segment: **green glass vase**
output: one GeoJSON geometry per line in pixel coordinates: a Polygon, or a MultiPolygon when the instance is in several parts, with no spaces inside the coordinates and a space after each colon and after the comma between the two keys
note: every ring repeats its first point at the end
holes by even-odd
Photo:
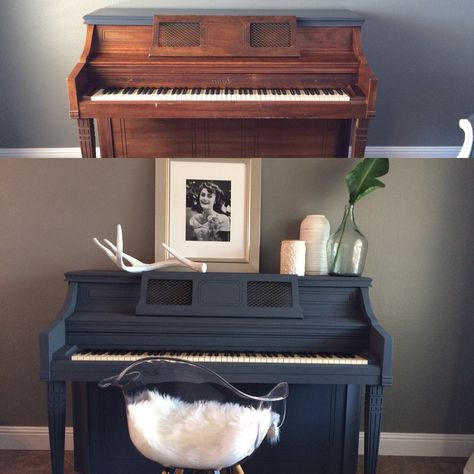
{"type": "Polygon", "coordinates": [[[354,219],[354,205],[346,205],[342,221],[337,231],[330,236],[327,246],[328,264],[328,271],[329,275],[344,276],[361,276],[363,272],[365,264],[368,247],[368,242],[365,236],[359,230],[354,219]]]}

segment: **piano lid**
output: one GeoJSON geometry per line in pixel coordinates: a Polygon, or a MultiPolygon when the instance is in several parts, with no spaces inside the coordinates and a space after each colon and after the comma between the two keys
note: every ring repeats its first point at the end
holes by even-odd
{"type": "Polygon", "coordinates": [[[122,7],[119,8],[111,7],[96,10],[84,16],[83,19],[85,24],[104,25],[152,25],[154,15],[183,15],[187,16],[191,15],[240,16],[296,16],[298,26],[343,27],[360,27],[364,22],[364,18],[357,14],[349,10],[339,9],[335,10],[317,9],[292,10],[288,9],[168,9],[146,8],[122,7]]]}

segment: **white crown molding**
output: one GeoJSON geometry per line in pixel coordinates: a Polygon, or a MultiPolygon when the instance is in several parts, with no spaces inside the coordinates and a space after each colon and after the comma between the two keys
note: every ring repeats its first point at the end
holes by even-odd
{"type": "MultiPolygon", "coordinates": [[[[374,146],[366,148],[366,157],[408,158],[455,158],[459,152],[460,147],[380,147],[374,146]]],[[[0,158],[81,158],[80,148],[0,148],[0,158]]],[[[99,148],[97,148],[97,156],[100,156],[99,148]]]]}
{"type": "MultiPolygon", "coordinates": [[[[410,433],[398,433],[382,432],[380,440],[380,455],[403,456],[463,457],[469,457],[474,451],[474,434],[444,434],[410,433]]],[[[48,427],[0,426],[0,449],[19,450],[49,450],[48,427]]],[[[65,450],[73,450],[73,432],[72,427],[66,427],[65,444],[65,450]]],[[[359,454],[363,454],[364,435],[360,432],[359,439],[359,454]]]]}

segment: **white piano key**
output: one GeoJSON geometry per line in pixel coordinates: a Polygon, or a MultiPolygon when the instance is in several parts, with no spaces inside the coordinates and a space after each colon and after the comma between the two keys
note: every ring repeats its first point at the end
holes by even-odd
{"type": "Polygon", "coordinates": [[[182,358],[191,362],[203,363],[249,363],[272,364],[302,364],[343,365],[368,365],[368,360],[360,355],[342,356],[326,354],[301,355],[295,354],[271,354],[261,353],[243,354],[233,353],[229,354],[221,353],[214,354],[204,352],[195,354],[173,352],[165,351],[167,352],[145,351],[140,352],[132,351],[124,351],[120,353],[105,352],[97,355],[97,351],[90,351],[84,350],[76,353],[71,356],[71,361],[135,361],[139,359],[152,356],[157,354],[164,357],[182,358]]]}

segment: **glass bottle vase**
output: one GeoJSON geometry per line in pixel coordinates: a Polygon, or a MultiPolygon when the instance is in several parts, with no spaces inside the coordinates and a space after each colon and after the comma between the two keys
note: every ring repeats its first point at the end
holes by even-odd
{"type": "Polygon", "coordinates": [[[330,275],[343,276],[361,276],[363,272],[365,264],[368,247],[368,242],[365,236],[359,230],[354,219],[354,205],[346,205],[342,221],[338,229],[330,237],[327,244],[328,266],[328,272],[330,275]]]}

